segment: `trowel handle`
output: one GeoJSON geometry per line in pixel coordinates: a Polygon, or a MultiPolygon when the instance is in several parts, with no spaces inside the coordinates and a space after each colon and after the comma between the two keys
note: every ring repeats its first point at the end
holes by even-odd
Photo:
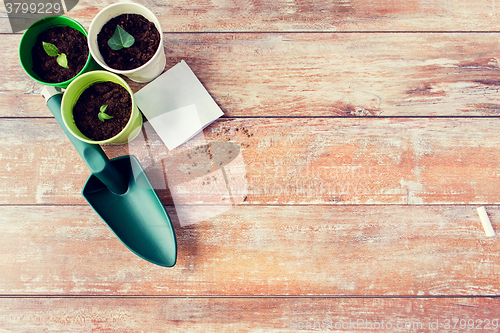
{"type": "Polygon", "coordinates": [[[62,119],[61,108],[62,93],[56,93],[51,96],[43,95],[46,99],[48,107],[61,127],[72,143],[82,158],[93,175],[95,175],[108,189],[117,194],[122,194],[126,192],[128,188],[128,183],[118,171],[110,162],[108,158],[102,149],[98,144],[92,144],[86,143],[78,139],[69,132],[62,119]]]}

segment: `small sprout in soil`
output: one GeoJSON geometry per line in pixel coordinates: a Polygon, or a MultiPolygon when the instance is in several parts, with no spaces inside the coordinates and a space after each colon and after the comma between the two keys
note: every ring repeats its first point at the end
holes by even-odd
{"type": "Polygon", "coordinates": [[[105,109],[106,110],[108,106],[107,104],[100,106],[100,111],[98,115],[99,121],[100,119],[103,123],[106,120],[113,118],[113,116],[111,116],[105,113],[105,109]]]}
{"type": "Polygon", "coordinates": [[[127,48],[131,47],[134,43],[135,42],[135,38],[124,30],[120,25],[117,25],[115,31],[113,35],[108,41],[108,46],[112,49],[116,51],[121,49],[123,48],[127,48]]]}
{"type": "Polygon", "coordinates": [[[49,56],[54,57],[56,56],[57,58],[56,60],[59,65],[64,68],[69,68],[68,66],[67,59],[66,55],[64,53],[60,54],[58,48],[54,45],[50,43],[42,42],[43,43],[43,47],[45,51],[49,56]]]}

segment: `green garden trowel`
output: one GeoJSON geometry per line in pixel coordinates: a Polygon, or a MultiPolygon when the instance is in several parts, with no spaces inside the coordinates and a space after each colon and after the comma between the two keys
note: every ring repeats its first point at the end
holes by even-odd
{"type": "Polygon", "coordinates": [[[74,137],[66,128],[62,120],[61,111],[61,104],[62,94],[53,87],[46,87],[42,92],[48,107],[92,173],[81,192],[87,201],[127,248],[140,257],[157,265],[171,267],[175,265],[177,256],[177,248],[174,230],[169,217],[139,162],[134,156],[128,155],[109,160],[99,145],[85,143],[74,137]]]}

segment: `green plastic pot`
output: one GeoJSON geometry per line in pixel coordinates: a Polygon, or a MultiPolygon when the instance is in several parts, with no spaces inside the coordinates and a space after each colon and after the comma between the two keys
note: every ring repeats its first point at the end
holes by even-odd
{"type": "Polygon", "coordinates": [[[82,70],[77,75],[71,79],[60,83],[54,83],[44,82],[33,70],[32,49],[34,46],[37,38],[40,33],[55,27],[67,26],[75,29],[83,33],[87,38],[88,34],[84,27],[78,22],[73,19],[63,16],[50,16],[39,20],[32,24],[24,33],[21,40],[19,50],[19,56],[22,67],[29,76],[37,82],[49,86],[54,86],[62,88],[66,88],[72,80],[82,74],[92,70],[101,69],[101,68],[92,57],[90,52],[86,63],[82,70]]]}
{"type": "Polygon", "coordinates": [[[62,119],[69,132],[81,141],[92,144],[124,144],[133,140],[141,131],[143,121],[142,116],[136,105],[133,93],[128,84],[119,76],[113,73],[101,70],[97,70],[83,74],[72,81],[67,88],[63,96],[61,104],[62,119]],[[83,135],[76,125],[73,116],[73,108],[81,95],[89,86],[99,82],[113,82],[121,85],[128,91],[131,96],[132,102],[132,110],[130,118],[127,124],[123,130],[115,136],[106,140],[94,141],[83,135]]]}

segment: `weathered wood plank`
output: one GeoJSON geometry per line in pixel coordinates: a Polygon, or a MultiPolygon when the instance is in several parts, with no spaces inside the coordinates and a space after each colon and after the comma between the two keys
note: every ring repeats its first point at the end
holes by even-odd
{"type": "Polygon", "coordinates": [[[6,331],[24,331],[35,332],[58,331],[85,332],[136,332],[140,331],[155,332],[208,332],[292,332],[304,330],[355,332],[376,330],[387,331],[426,332],[448,332],[484,330],[488,332],[497,331],[500,319],[499,304],[500,300],[484,298],[408,299],[388,298],[380,299],[362,298],[352,299],[280,298],[276,299],[262,298],[208,298],[114,299],[92,298],[88,299],[60,298],[29,298],[15,299],[1,298],[0,303],[0,324],[6,331]]]}
{"type": "Polygon", "coordinates": [[[44,204],[57,202],[72,203],[83,203],[80,193],[84,183],[89,175],[88,170],[78,154],[54,119],[42,120],[31,119],[27,120],[3,120],[0,136],[0,162],[2,166],[0,173],[1,186],[0,195],[2,203],[7,203],[12,200],[21,203],[31,203],[44,204]]]}
{"type": "MultiPolygon", "coordinates": [[[[458,31],[494,31],[500,29],[498,21],[500,5],[496,0],[477,0],[473,1],[461,0],[438,0],[434,1],[416,0],[402,2],[397,0],[381,1],[342,0],[330,1],[313,0],[291,1],[282,0],[268,1],[253,0],[241,1],[189,1],[185,0],[171,1],[135,0],[151,9],[158,16],[164,31],[183,32],[227,31],[458,31]]],[[[115,1],[110,0],[98,1],[80,0],[77,6],[69,12],[68,16],[75,18],[86,27],[90,26],[91,20],[101,9],[115,1]]],[[[6,15],[6,8],[2,5],[0,19],[0,33],[8,33],[12,31],[6,15]]]]}
{"type": "MultiPolygon", "coordinates": [[[[4,268],[0,281],[0,295],[77,296],[73,298],[0,298],[0,329],[12,331],[192,331],[215,332],[254,331],[295,331],[300,325],[357,320],[412,324],[410,331],[436,331],[430,325],[438,319],[440,332],[456,332],[445,320],[499,320],[498,298],[381,298],[376,296],[499,295],[500,254],[497,236],[486,239],[474,206],[424,206],[419,204],[499,204],[497,189],[499,141],[494,117],[475,119],[342,119],[347,116],[498,116],[498,76],[500,47],[496,33],[334,33],[344,31],[499,31],[497,0],[449,0],[401,2],[346,1],[202,2],[138,0],[159,15],[165,34],[168,67],[185,58],[228,117],[331,117],[324,119],[222,119],[205,131],[206,142],[168,152],[154,135],[148,134],[149,147],[138,140],[124,147],[104,147],[111,157],[131,153],[138,155],[166,205],[174,223],[179,244],[179,262],[171,270],[151,265],[130,253],[85,203],[79,192],[89,173],[38,96],[40,87],[25,76],[16,58],[20,34],[0,34],[2,49],[0,102],[0,144],[0,267],[4,268]],[[356,295],[376,298],[301,298],[305,295],[356,295]],[[182,205],[197,217],[186,227],[180,211],[182,205]],[[112,298],[125,295],[181,296],[177,298],[112,298]],[[210,297],[183,298],[187,295],[210,297]]],[[[93,16],[110,1],[83,1],[69,14],[88,27],[93,16]]],[[[487,206],[495,230],[500,230],[500,208],[487,206]]],[[[10,31],[4,9],[0,4],[0,33],[10,31]]]]}
{"type": "MultiPolygon", "coordinates": [[[[279,118],[275,119],[221,119],[206,129],[201,140],[192,140],[184,146],[169,152],[154,132],[146,131],[148,142],[141,136],[128,145],[104,147],[110,157],[132,154],[137,156],[151,178],[165,204],[172,204],[172,194],[184,204],[220,204],[225,191],[230,191],[237,204],[244,200],[249,204],[496,204],[500,202],[498,164],[500,145],[496,120],[479,118],[467,119],[336,118],[330,119],[279,118]]],[[[89,174],[85,165],[53,119],[2,119],[0,123],[0,204],[84,204],[80,192],[89,174]]]]}
{"type": "MultiPolygon", "coordinates": [[[[273,33],[275,34],[165,34],[165,43],[168,69],[184,58],[227,116],[439,116],[497,116],[500,110],[498,86],[500,47],[497,34],[303,34],[273,33]]],[[[49,116],[41,97],[38,101],[31,95],[40,93],[41,86],[35,83],[23,72],[17,57],[18,35],[0,36],[7,55],[0,64],[0,70],[4,78],[0,84],[0,117],[49,116]]],[[[131,83],[135,92],[144,85],[131,83]]]]}
{"type": "MultiPolygon", "coordinates": [[[[486,238],[474,206],[238,206],[187,227],[180,227],[174,207],[167,207],[174,224],[178,243],[178,263],[172,268],[163,268],[144,261],[127,250],[88,206],[0,206],[0,267],[4,267],[0,283],[0,295],[230,295],[336,295],[385,296],[404,295],[413,296],[436,295],[500,295],[500,245],[498,237],[486,238]]],[[[494,228],[500,231],[500,207],[486,206],[494,228]]],[[[206,207],[205,214],[210,213],[210,207],[206,207]]]]}
{"type": "Polygon", "coordinates": [[[52,117],[50,110],[46,106],[44,101],[40,94],[41,86],[33,87],[33,93],[27,94],[6,94],[0,95],[0,112],[2,117],[22,118],[27,117],[52,117]]]}

